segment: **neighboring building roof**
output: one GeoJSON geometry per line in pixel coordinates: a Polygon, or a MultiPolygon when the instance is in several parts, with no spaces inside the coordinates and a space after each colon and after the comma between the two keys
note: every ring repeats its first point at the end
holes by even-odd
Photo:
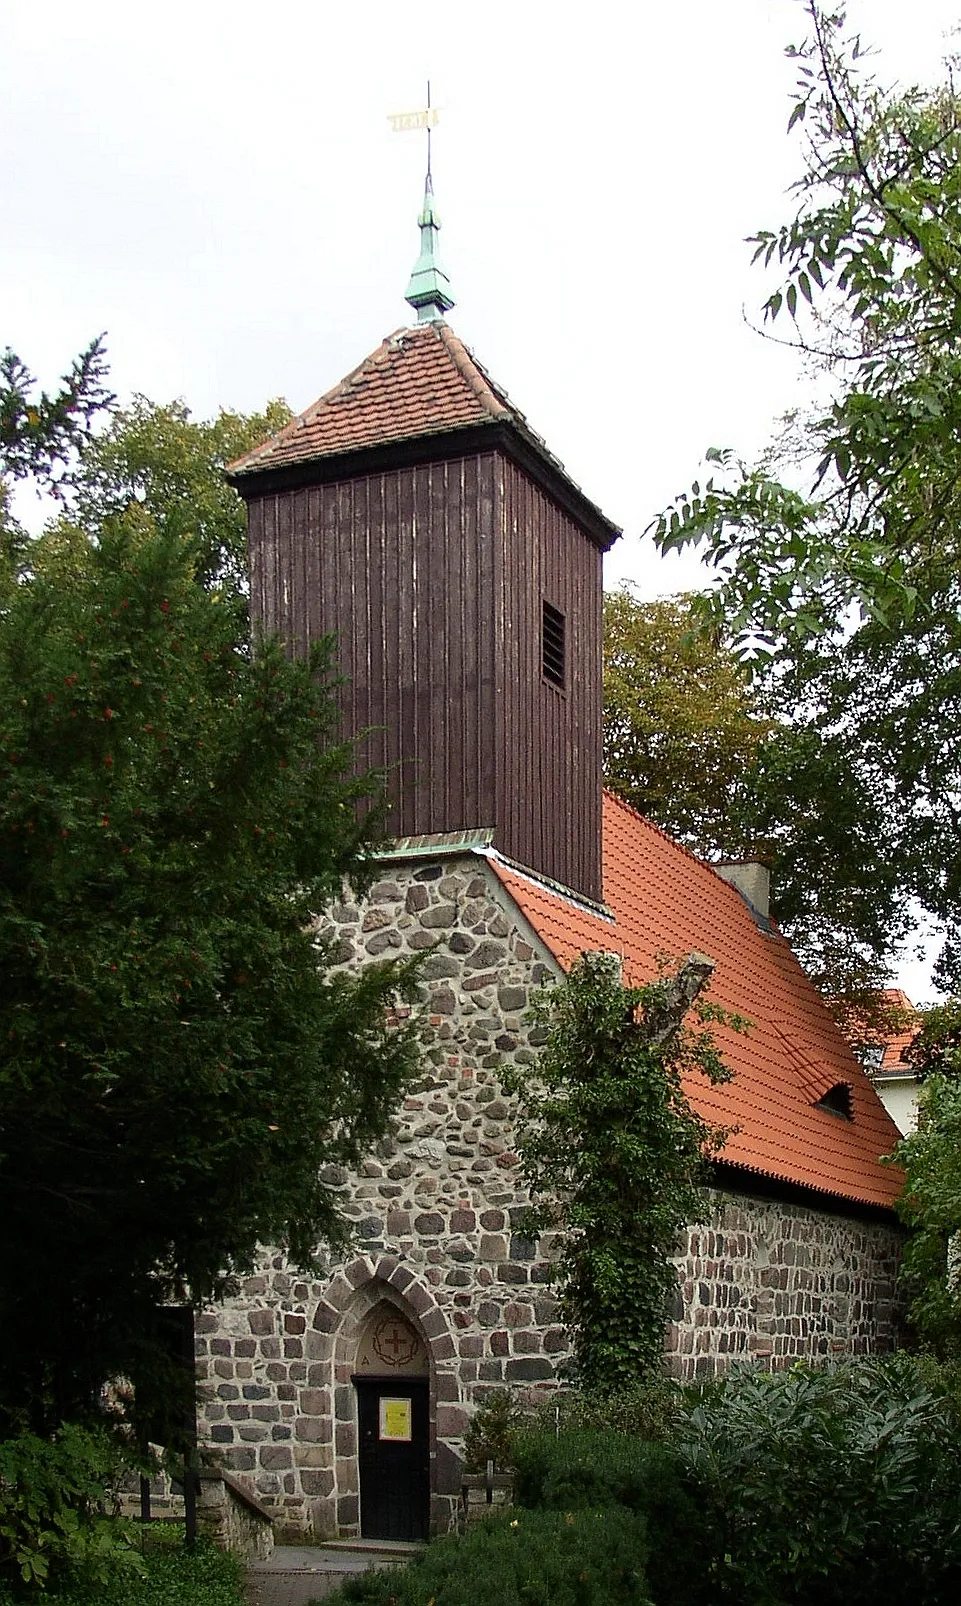
{"type": "Polygon", "coordinates": [[[686,1089],[695,1107],[708,1121],[733,1129],[720,1156],[725,1164],[864,1205],[892,1207],[902,1186],[901,1172],[880,1163],[880,1156],[891,1152],[901,1137],[812,984],[781,934],[760,930],[741,895],[710,868],[612,795],[604,795],[604,893],[614,920],[608,920],[542,883],[494,859],[497,874],[542,941],[566,970],[586,950],[607,950],[623,955],[625,981],[636,985],[657,978],[659,955],[682,961],[691,951],[703,952],[716,962],[709,1000],[752,1022],[747,1036],[715,1027],[723,1058],[735,1073],[732,1081],[716,1088],[696,1077],[686,1089]],[[853,1120],[818,1106],[818,1099],[846,1084],[853,1120]]]}
{"type": "Polygon", "coordinates": [[[560,486],[572,493],[600,545],[609,547],[621,532],[579,489],[522,414],[445,322],[437,321],[395,331],[353,371],[274,436],[228,466],[227,474],[244,488],[249,476],[314,464],[356,453],[465,432],[488,431],[513,441],[560,486]]]}
{"type": "Polygon", "coordinates": [[[919,1020],[916,1008],[901,988],[884,989],[883,995],[885,1003],[904,1013],[904,1022],[900,1030],[887,1037],[878,1046],[881,1050],[880,1057],[867,1067],[872,1080],[899,1080],[916,1079],[916,1070],[904,1057],[905,1050],[910,1047],[919,1028],[919,1020]]]}

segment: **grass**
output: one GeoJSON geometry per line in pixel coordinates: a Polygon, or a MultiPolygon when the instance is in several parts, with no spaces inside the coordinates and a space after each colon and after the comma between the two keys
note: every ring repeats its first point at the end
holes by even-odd
{"type": "Polygon", "coordinates": [[[237,1558],[219,1551],[203,1540],[191,1551],[184,1550],[182,1530],[175,1525],[150,1530],[143,1558],[145,1570],[144,1577],[127,1577],[109,1584],[96,1583],[84,1588],[72,1587],[68,1590],[35,1590],[15,1596],[0,1588],[0,1606],[23,1606],[26,1601],[35,1606],[244,1606],[244,1566],[237,1558]]]}

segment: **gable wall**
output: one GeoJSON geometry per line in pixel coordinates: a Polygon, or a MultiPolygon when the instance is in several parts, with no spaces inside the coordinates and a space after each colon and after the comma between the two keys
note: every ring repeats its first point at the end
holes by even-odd
{"type": "MultiPolygon", "coordinates": [[[[355,1253],[310,1278],[293,1271],[279,1254],[270,1254],[236,1299],[198,1318],[200,1365],[207,1389],[202,1436],[279,1516],[284,1532],[318,1537],[356,1533],[359,1518],[353,1373],[357,1337],[377,1301],[392,1302],[422,1335],[431,1360],[433,1523],[446,1528],[460,1491],[460,1450],[471,1407],[494,1387],[551,1388],[568,1349],[550,1284],[549,1242],[529,1243],[519,1231],[527,1201],[513,1144],[512,1104],[501,1092],[497,1073],[506,1062],[534,1069],[539,1039],[524,1021],[532,990],[559,972],[482,858],[393,862],[363,903],[335,906],[321,929],[338,942],[338,962],[350,968],[385,956],[428,951],[425,968],[430,1010],[424,1032],[423,1075],[404,1101],[393,1137],[353,1175],[333,1168],[327,1175],[357,1233],[355,1253]]],[[[780,1366],[799,1356],[867,1352],[892,1346],[895,1330],[894,1280],[899,1230],[772,1199],[708,1195],[703,1226],[692,1227],[679,1259],[679,1297],[667,1343],[672,1366],[683,1376],[704,1375],[742,1358],[780,1366]]]]}

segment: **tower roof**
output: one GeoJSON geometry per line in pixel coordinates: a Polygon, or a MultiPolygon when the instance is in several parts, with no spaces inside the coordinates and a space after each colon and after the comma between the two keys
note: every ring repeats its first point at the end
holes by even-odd
{"type": "Polygon", "coordinates": [[[366,471],[376,457],[408,446],[410,460],[499,446],[519,461],[579,519],[597,545],[606,550],[621,533],[571,479],[523,415],[446,323],[436,320],[394,332],[354,370],[275,435],[228,466],[229,477],[243,493],[255,492],[254,476],[299,480],[324,479],[366,471]]]}

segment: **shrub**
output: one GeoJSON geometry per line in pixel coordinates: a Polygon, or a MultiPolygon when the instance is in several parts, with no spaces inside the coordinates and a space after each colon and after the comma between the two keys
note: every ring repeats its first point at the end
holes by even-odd
{"type": "Polygon", "coordinates": [[[539,1402],[533,1413],[533,1420],[540,1426],[559,1432],[568,1428],[617,1433],[652,1440],[663,1440],[669,1437],[683,1397],[680,1385],[662,1375],[610,1392],[571,1389],[560,1391],[539,1402]]]}
{"type": "Polygon", "coordinates": [[[652,1606],[645,1579],[646,1542],[643,1518],[616,1506],[608,1510],[567,1512],[516,1510],[472,1528],[462,1538],[452,1537],[437,1541],[403,1572],[369,1572],[347,1582],[338,1596],[328,1597],[329,1602],[362,1602],[372,1606],[524,1606],[652,1606]]]}
{"type": "MultiPolygon", "coordinates": [[[[107,1584],[76,1584],[38,1598],[46,1606],[244,1606],[244,1566],[238,1558],[219,1551],[203,1540],[190,1550],[184,1550],[182,1526],[157,1523],[146,1531],[143,1573],[138,1576],[115,1578],[107,1584]]],[[[21,1602],[0,1588],[0,1606],[21,1606],[21,1602]]]]}
{"type": "Polygon", "coordinates": [[[740,1373],[693,1394],[690,1407],[680,1420],[676,1441],[700,1515],[689,1542],[700,1551],[694,1571],[703,1582],[703,1595],[691,1598],[763,1606],[901,1606],[908,1600],[934,1602],[955,1598],[961,1583],[961,1438],[954,1406],[945,1394],[925,1384],[915,1363],[904,1357],[817,1369],[802,1365],[779,1375],[740,1373]]]}
{"type": "Polygon", "coordinates": [[[121,1456],[107,1437],[70,1424],[48,1441],[29,1435],[0,1443],[0,1584],[30,1588],[61,1580],[101,1585],[119,1573],[129,1574],[140,1569],[140,1561],[132,1547],[134,1527],[105,1512],[105,1506],[112,1505],[111,1490],[123,1469],[121,1456]]]}
{"type": "Polygon", "coordinates": [[[515,1438],[515,1499],[520,1506],[562,1511],[625,1508],[644,1520],[648,1555],[647,1572],[657,1606],[671,1606],[691,1599],[689,1532],[699,1519],[698,1508],[683,1484],[679,1459],[672,1447],[619,1433],[569,1429],[556,1433],[525,1431],[515,1438]]]}
{"type": "Polygon", "coordinates": [[[680,1386],[666,1378],[654,1378],[609,1393],[568,1388],[526,1403],[508,1389],[494,1390],[475,1411],[465,1437],[465,1467],[468,1472],[481,1472],[492,1459],[497,1470],[506,1470],[514,1465],[514,1443],[524,1430],[542,1430],[553,1435],[571,1429],[620,1434],[652,1440],[664,1440],[669,1436],[682,1399],[680,1386]]]}
{"type": "Polygon", "coordinates": [[[494,1462],[497,1471],[507,1470],[513,1464],[513,1442],[525,1419],[524,1410],[509,1390],[500,1389],[494,1391],[476,1410],[470,1421],[465,1438],[465,1469],[469,1472],[483,1472],[489,1459],[494,1462]]]}

